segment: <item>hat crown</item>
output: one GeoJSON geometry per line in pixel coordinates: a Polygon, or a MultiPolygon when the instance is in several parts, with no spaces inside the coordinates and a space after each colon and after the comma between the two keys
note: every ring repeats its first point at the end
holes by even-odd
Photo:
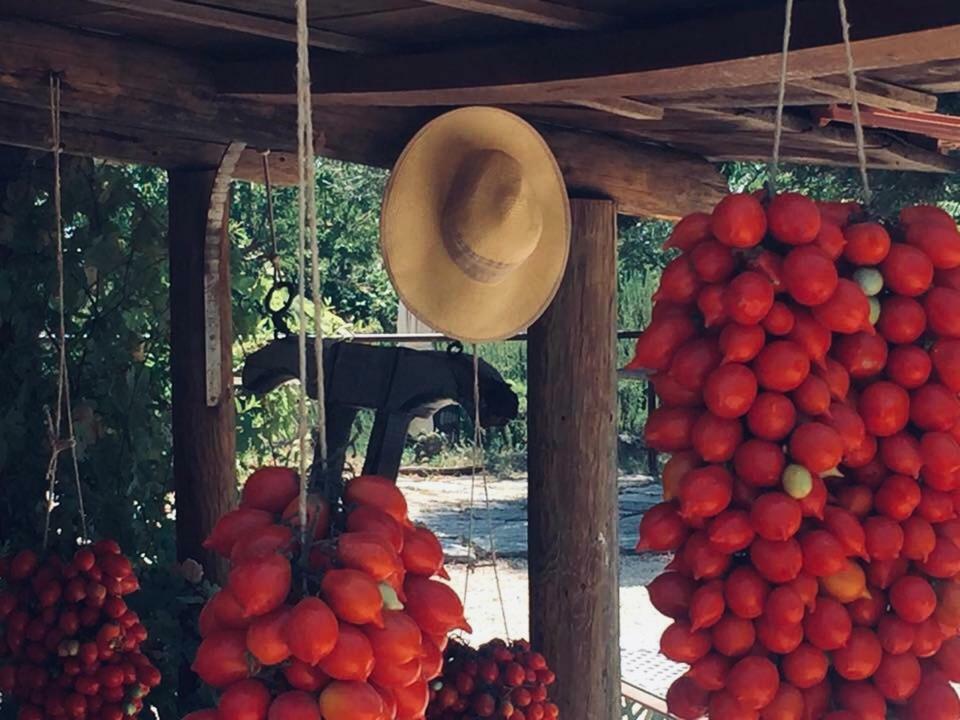
{"type": "Polygon", "coordinates": [[[441,228],[444,246],[452,259],[467,276],[481,283],[494,284],[502,280],[533,253],[540,241],[544,223],[543,212],[524,174],[522,165],[512,156],[500,150],[484,149],[473,151],[465,156],[455,174],[442,211],[441,228]]]}

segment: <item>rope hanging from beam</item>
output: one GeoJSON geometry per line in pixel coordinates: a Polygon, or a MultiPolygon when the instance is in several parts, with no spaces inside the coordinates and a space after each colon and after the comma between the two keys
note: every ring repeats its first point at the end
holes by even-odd
{"type": "Polygon", "coordinates": [[[838,0],[839,12],[847,66],[847,74],[850,91],[858,160],[862,186],[864,205],[868,208],[872,200],[872,195],[868,175],[864,133],[858,96],[857,81],[850,35],[850,27],[845,0],[838,0]]]}
{"type": "MultiPolygon", "coordinates": [[[[846,64],[846,71],[850,95],[859,171],[861,180],[864,205],[868,208],[873,197],[869,182],[864,132],[859,101],[855,65],[853,56],[849,21],[846,0],[838,0],[838,5],[846,64]]],[[[785,0],[785,14],[774,133],[774,141],[771,160],[768,164],[768,176],[767,181],[768,191],[771,196],[776,195],[782,137],[786,90],[788,75],[788,60],[791,37],[794,0],[785,0]]]]}
{"type": "MultiPolygon", "coordinates": [[[[305,293],[306,279],[306,247],[309,242],[311,254],[311,284],[314,312],[314,348],[317,390],[316,413],[317,462],[325,469],[328,461],[326,430],[322,319],[323,305],[320,293],[320,278],[315,179],[315,159],[311,96],[311,84],[309,58],[310,50],[307,0],[296,0],[297,30],[297,99],[299,204],[298,285],[300,300],[298,337],[300,386],[298,407],[299,415],[298,429],[300,488],[298,508],[302,547],[306,548],[308,539],[307,502],[309,479],[307,464],[307,445],[309,430],[309,417],[307,401],[307,358],[305,293]]],[[[306,559],[310,553],[304,553],[306,559]]]]}
{"type": "Polygon", "coordinates": [[[89,537],[78,463],[70,390],[69,370],[67,360],[67,342],[65,308],[65,285],[61,166],[61,111],[62,83],[59,74],[51,73],[49,83],[49,99],[51,130],[51,150],[53,158],[53,201],[55,220],[58,324],[57,331],[58,365],[56,410],[52,415],[48,406],[44,408],[51,451],[46,477],[48,485],[43,538],[43,548],[48,546],[52,512],[56,505],[55,496],[60,454],[69,449],[75,482],[82,539],[89,537]],[[64,413],[66,417],[67,437],[61,438],[64,413]]]}

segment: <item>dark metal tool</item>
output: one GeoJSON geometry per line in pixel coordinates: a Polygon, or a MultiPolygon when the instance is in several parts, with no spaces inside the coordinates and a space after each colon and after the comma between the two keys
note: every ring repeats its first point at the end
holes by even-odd
{"type": "MultiPolygon", "coordinates": [[[[446,351],[428,351],[397,347],[386,347],[329,339],[324,342],[324,369],[326,428],[329,456],[326,469],[313,467],[312,482],[329,488],[328,481],[339,482],[355,417],[360,409],[372,409],[376,414],[365,458],[363,473],[397,477],[410,421],[415,417],[428,418],[443,407],[458,403],[472,419],[474,415],[473,359],[457,344],[446,351]]],[[[298,343],[293,336],[273,341],[248,357],[243,368],[242,382],[245,390],[262,395],[299,376],[298,343]]],[[[478,365],[480,425],[485,428],[503,426],[518,415],[518,398],[494,367],[480,358],[478,365]]],[[[308,395],[315,399],[317,395],[315,362],[310,338],[307,356],[308,395]]]]}

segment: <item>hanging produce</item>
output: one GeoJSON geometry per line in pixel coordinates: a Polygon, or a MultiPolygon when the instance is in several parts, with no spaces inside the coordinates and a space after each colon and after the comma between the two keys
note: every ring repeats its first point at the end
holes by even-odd
{"type": "MultiPolygon", "coordinates": [[[[56,340],[59,358],[55,408],[45,408],[50,455],[46,476],[45,513],[41,554],[27,548],[0,559],[0,705],[17,708],[17,720],[69,719],[76,720],[121,720],[139,716],[145,696],[162,681],[160,672],[140,650],[149,633],[124,598],[140,588],[131,563],[115,541],[104,539],[90,545],[73,419],[64,300],[64,228],[61,191],[61,77],[52,73],[49,79],[54,182],[53,187],[58,291],[54,293],[59,317],[56,340]],[[50,550],[54,508],[59,504],[60,454],[68,453],[75,486],[80,540],[72,558],[65,558],[50,550]]],[[[67,544],[72,536],[63,529],[61,541],[67,544]]]]}
{"type": "Polygon", "coordinates": [[[18,704],[17,720],[39,720],[46,718],[121,720],[139,715],[146,696],[161,680],[160,673],[140,650],[148,632],[124,598],[140,588],[130,562],[115,541],[105,540],[79,548],[71,560],[49,553],[42,557],[27,549],[0,560],[0,695],[12,698],[18,704]]]}
{"type": "Polygon", "coordinates": [[[192,667],[205,683],[221,691],[217,717],[251,720],[322,717],[326,720],[415,720],[423,717],[431,697],[430,682],[439,675],[449,632],[469,629],[459,597],[447,584],[431,578],[446,577],[441,546],[434,533],[409,521],[405,497],[390,479],[363,475],[348,482],[343,493],[345,513],[333,513],[325,498],[311,494],[307,501],[308,546],[301,545],[298,507],[299,479],[295,470],[265,467],[253,473],[244,485],[240,507],[222,516],[204,545],[231,561],[228,584],[209,599],[200,615],[201,642],[192,667]]]}
{"type": "Polygon", "coordinates": [[[731,195],[710,215],[683,219],[667,245],[682,250],[675,266],[689,262],[694,277],[682,284],[697,293],[660,293],[649,329],[638,339],[635,366],[650,370],[660,405],[650,413],[645,439],[652,448],[674,454],[664,469],[664,501],[647,512],[640,525],[639,550],[674,551],[674,562],[649,587],[652,604],[675,621],[661,637],[661,653],[691,668],[667,694],[671,712],[682,719],[754,720],[860,719],[957,720],[960,702],[948,683],[960,680],[960,499],[960,296],[950,280],[960,266],[960,231],[947,213],[932,207],[907,208],[889,225],[865,220],[859,205],[817,203],[794,192],[768,199],[760,195],[731,195]],[[674,393],[665,376],[684,390],[674,393]]]}
{"type": "Polygon", "coordinates": [[[427,720],[458,720],[470,718],[503,718],[507,720],[554,720],[559,717],[557,706],[549,701],[547,688],[554,682],[555,676],[540,653],[531,651],[530,644],[522,640],[511,643],[501,640],[493,640],[476,649],[457,641],[451,641],[445,653],[442,675],[433,684],[435,691],[426,714],[427,720]]]}

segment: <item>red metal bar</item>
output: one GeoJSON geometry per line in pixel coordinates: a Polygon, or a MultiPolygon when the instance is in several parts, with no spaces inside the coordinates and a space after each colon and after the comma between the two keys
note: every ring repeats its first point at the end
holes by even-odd
{"type": "MultiPolygon", "coordinates": [[[[960,116],[956,116],[930,112],[906,112],[865,107],[861,107],[861,121],[864,126],[905,132],[921,135],[950,143],[960,143],[960,116]]],[[[849,106],[839,105],[832,105],[814,112],[822,127],[833,121],[853,124],[853,113],[849,106]]]]}

